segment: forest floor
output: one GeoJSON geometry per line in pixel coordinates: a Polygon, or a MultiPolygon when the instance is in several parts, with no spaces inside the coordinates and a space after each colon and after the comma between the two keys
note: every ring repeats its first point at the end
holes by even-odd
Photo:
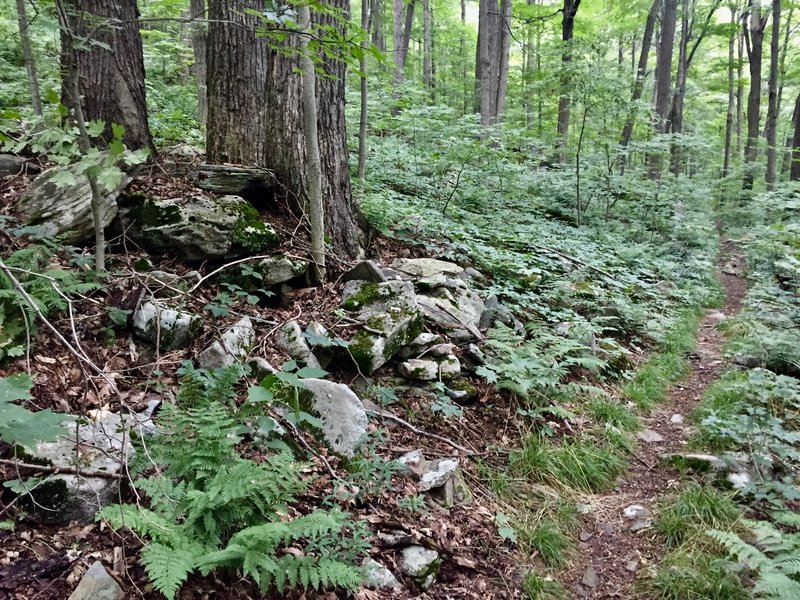
{"type": "Polygon", "coordinates": [[[641,429],[627,469],[612,491],[588,497],[579,529],[577,559],[562,581],[576,598],[629,599],[639,597],[636,586],[643,571],[655,568],[665,553],[664,540],[652,529],[653,517],[670,496],[677,492],[681,482],[680,472],[664,460],[664,456],[685,451],[692,429],[688,418],[707,390],[726,370],[727,364],[721,355],[725,337],[718,327],[719,311],[729,319],[737,315],[747,291],[745,278],[723,272],[722,266],[732,260],[742,261],[737,246],[723,238],[719,260],[719,277],[724,288],[725,298],[721,308],[707,311],[700,323],[694,352],[689,355],[691,373],[689,377],[672,386],[665,401],[641,418],[641,429]]]}

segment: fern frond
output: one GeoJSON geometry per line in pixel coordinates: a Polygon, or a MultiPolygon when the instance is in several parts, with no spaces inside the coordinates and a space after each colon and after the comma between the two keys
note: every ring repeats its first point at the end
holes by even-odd
{"type": "Polygon", "coordinates": [[[164,595],[168,600],[172,600],[180,587],[186,580],[191,572],[195,569],[196,555],[190,548],[177,548],[153,542],[143,549],[141,555],[142,562],[149,577],[156,589],[164,595]]]}

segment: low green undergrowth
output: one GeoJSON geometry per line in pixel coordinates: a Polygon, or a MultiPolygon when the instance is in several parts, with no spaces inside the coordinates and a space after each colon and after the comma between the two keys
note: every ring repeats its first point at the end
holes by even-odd
{"type": "Polygon", "coordinates": [[[658,512],[654,523],[655,529],[663,538],[667,546],[674,548],[694,537],[702,535],[707,528],[731,528],[741,517],[741,511],[732,497],[709,486],[690,484],[675,498],[669,499],[658,512]]]}

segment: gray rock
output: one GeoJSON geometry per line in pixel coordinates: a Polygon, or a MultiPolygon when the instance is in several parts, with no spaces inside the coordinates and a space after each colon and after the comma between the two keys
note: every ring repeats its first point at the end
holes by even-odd
{"type": "Polygon", "coordinates": [[[433,360],[417,359],[410,359],[401,363],[398,368],[399,372],[404,378],[422,381],[434,381],[439,379],[439,364],[433,360]]]}
{"type": "Polygon", "coordinates": [[[407,345],[402,348],[397,354],[402,358],[409,358],[420,355],[433,345],[441,341],[441,337],[435,334],[426,332],[422,332],[407,345]]]}
{"type": "Polygon", "coordinates": [[[345,385],[318,379],[303,379],[304,389],[310,394],[309,405],[310,412],[318,416],[322,422],[320,432],[324,441],[333,451],[346,458],[352,458],[355,454],[367,431],[368,419],[363,403],[354,392],[345,385]]]}
{"type": "Polygon", "coordinates": [[[402,281],[389,281],[376,284],[363,281],[350,281],[344,285],[342,307],[353,315],[363,326],[350,341],[348,350],[364,375],[370,375],[395,355],[402,347],[407,345],[420,334],[422,327],[422,316],[419,310],[412,283],[402,281]]]}
{"type": "Polygon", "coordinates": [[[363,564],[365,571],[365,584],[368,588],[375,589],[387,589],[398,590],[402,587],[400,583],[388,568],[373,559],[365,559],[363,564]]]}
{"type": "Polygon", "coordinates": [[[278,346],[289,354],[289,356],[303,365],[316,368],[321,368],[320,362],[311,350],[297,321],[289,321],[282,326],[276,334],[275,342],[278,346]]]}
{"type": "Polygon", "coordinates": [[[255,192],[270,192],[274,187],[272,173],[263,169],[242,167],[227,165],[220,165],[200,164],[189,176],[196,186],[202,189],[218,194],[246,195],[255,192]]]}
{"type": "Polygon", "coordinates": [[[719,311],[714,311],[709,313],[706,317],[710,323],[715,325],[723,322],[727,320],[727,316],[723,313],[719,311]]]}
{"type": "Polygon", "coordinates": [[[623,515],[628,519],[634,520],[639,519],[648,519],[651,515],[650,511],[642,505],[635,504],[627,507],[623,510],[623,515]]]}
{"type": "Polygon", "coordinates": [[[198,363],[201,368],[215,368],[232,365],[237,362],[244,360],[255,342],[255,330],[249,317],[243,317],[222,335],[220,339],[207,348],[198,355],[198,363]]]}
{"type": "Polygon", "coordinates": [[[166,149],[160,150],[159,155],[163,168],[172,175],[183,176],[188,176],[195,163],[205,160],[205,151],[201,148],[184,143],[181,143],[166,149]]]}
{"type": "MultiPolygon", "coordinates": [[[[65,243],[77,243],[94,238],[94,221],[91,208],[92,194],[88,178],[80,172],[76,165],[54,167],[46,171],[31,184],[17,201],[16,209],[25,224],[41,226],[44,232],[52,236],[63,235],[65,243]],[[75,180],[74,184],[59,187],[52,181],[65,173],[69,173],[75,180]]],[[[116,200],[120,193],[134,178],[125,173],[115,189],[102,195],[101,222],[104,228],[110,224],[117,214],[118,208],[116,200]]]]}
{"type": "Polygon", "coordinates": [[[730,482],[734,489],[742,489],[748,486],[751,481],[751,477],[748,472],[741,471],[743,472],[729,473],[726,479],[730,482]]]}
{"type": "Polygon", "coordinates": [[[763,364],[761,360],[754,356],[741,353],[735,353],[731,360],[732,360],[733,364],[747,368],[755,368],[759,367],[763,364]]]}
{"type": "Polygon", "coordinates": [[[583,530],[582,529],[579,533],[579,540],[582,542],[586,542],[593,538],[594,534],[590,532],[583,530]]]}
{"type": "Polygon", "coordinates": [[[199,332],[202,325],[202,318],[190,313],[164,307],[152,302],[146,302],[137,309],[133,317],[133,327],[137,336],[164,349],[172,350],[186,347],[199,332]]]}
{"type": "Polygon", "coordinates": [[[408,576],[418,585],[424,590],[429,588],[435,580],[439,570],[440,564],[439,556],[437,552],[417,545],[413,545],[404,549],[402,553],[401,565],[401,571],[408,576]]]}
{"type": "Polygon", "coordinates": [[[634,532],[640,531],[651,527],[652,523],[651,519],[638,519],[633,522],[629,528],[629,531],[633,533],[634,532]]]}
{"type": "Polygon", "coordinates": [[[16,175],[25,171],[25,158],[9,154],[0,154],[0,178],[16,175]]]}
{"type": "Polygon", "coordinates": [[[638,569],[638,565],[639,565],[638,561],[632,560],[633,561],[628,561],[625,566],[625,569],[630,572],[636,572],[638,569]]]}
{"type": "Polygon", "coordinates": [[[479,329],[484,330],[491,328],[494,324],[497,317],[497,311],[499,304],[499,300],[495,294],[491,294],[484,300],[484,309],[479,320],[479,329]]]}
{"type": "Polygon", "coordinates": [[[660,443],[664,441],[663,436],[657,432],[651,429],[644,429],[636,434],[637,438],[642,441],[646,443],[660,443]]]}
{"type": "Polygon", "coordinates": [[[453,263],[430,258],[398,258],[390,265],[393,269],[414,277],[419,278],[429,277],[440,274],[457,276],[463,272],[463,268],[453,263]]]}
{"type": "Polygon", "coordinates": [[[486,280],[486,277],[479,271],[471,267],[466,267],[462,272],[457,275],[458,278],[463,280],[469,283],[473,281],[482,282],[486,280]]]}
{"type": "Polygon", "coordinates": [[[426,491],[443,486],[448,480],[454,476],[458,469],[460,462],[456,459],[448,459],[447,458],[424,462],[423,470],[420,477],[419,490],[426,491]]]}
{"type": "Polygon", "coordinates": [[[448,330],[465,329],[478,339],[482,338],[479,327],[485,304],[478,294],[467,288],[453,289],[441,288],[426,294],[417,294],[417,303],[424,314],[425,319],[437,326],[448,330]]]}
{"type": "Polygon", "coordinates": [[[117,582],[106,570],[100,561],[95,561],[85,573],[74,592],[69,596],[68,600],[122,600],[124,593],[117,582]]]}
{"type": "Polygon", "coordinates": [[[254,270],[261,274],[263,278],[259,285],[265,287],[270,287],[287,282],[306,273],[308,264],[306,261],[292,259],[282,254],[281,254],[261,260],[254,266],[254,270]]]}
{"type": "Polygon", "coordinates": [[[258,380],[262,379],[268,375],[273,374],[277,371],[267,360],[262,357],[252,357],[247,361],[251,369],[253,378],[258,380]]]}
{"type": "Polygon", "coordinates": [[[484,364],[486,360],[486,356],[483,352],[476,344],[472,343],[473,344],[468,344],[464,351],[467,357],[474,363],[479,366],[484,364]]]}
{"type": "Polygon", "coordinates": [[[387,277],[376,263],[370,260],[364,260],[348,271],[342,277],[342,281],[345,282],[355,280],[361,280],[374,283],[379,283],[387,281],[387,277]]]}
{"type": "Polygon", "coordinates": [[[148,272],[147,275],[148,279],[164,286],[173,287],[177,286],[182,281],[182,277],[177,274],[159,270],[148,272]]]}
{"type": "Polygon", "coordinates": [[[439,362],[439,372],[441,379],[451,379],[460,375],[461,369],[461,365],[459,359],[454,355],[449,355],[439,362]]]}
{"type": "Polygon", "coordinates": [[[670,423],[677,424],[681,424],[685,421],[684,417],[680,414],[677,413],[672,415],[670,419],[670,423]]]}
{"type": "Polygon", "coordinates": [[[260,252],[275,246],[279,238],[272,226],[264,222],[259,214],[249,203],[237,196],[225,196],[213,199],[201,196],[195,196],[188,199],[149,199],[137,205],[123,208],[120,215],[122,225],[133,240],[152,253],[169,254],[186,261],[226,260],[260,252]]]}
{"type": "Polygon", "coordinates": [[[429,355],[438,358],[444,358],[449,356],[453,354],[456,350],[455,344],[449,343],[442,343],[431,347],[428,352],[429,355]]]}
{"type": "Polygon", "coordinates": [[[600,579],[594,568],[588,567],[584,573],[581,581],[582,585],[592,589],[597,588],[600,584],[600,579]]]}
{"type": "Polygon", "coordinates": [[[745,273],[746,267],[743,260],[737,257],[732,257],[722,268],[723,273],[737,277],[743,277],[745,273]]]}
{"type": "Polygon", "coordinates": [[[421,476],[425,469],[426,465],[426,460],[421,449],[416,449],[418,450],[411,451],[403,455],[395,461],[401,465],[400,472],[407,475],[412,475],[418,478],[421,476]]]}
{"type": "MultiPolygon", "coordinates": [[[[158,403],[150,403],[147,410],[130,416],[107,412],[101,412],[86,422],[70,421],[63,423],[66,433],[56,441],[39,443],[32,452],[33,457],[57,467],[73,468],[77,464],[84,470],[114,474],[120,473],[134,452],[130,439],[131,429],[141,436],[151,434],[156,430],[150,418],[158,403]]],[[[69,474],[58,474],[50,477],[49,481],[36,488],[33,495],[39,503],[55,510],[44,515],[47,520],[58,522],[74,520],[92,521],[99,508],[118,501],[118,480],[110,478],[87,477],[69,474]]]]}

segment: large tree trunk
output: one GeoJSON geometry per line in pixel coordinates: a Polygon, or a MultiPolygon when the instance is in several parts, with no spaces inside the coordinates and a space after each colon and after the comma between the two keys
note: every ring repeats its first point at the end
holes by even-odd
{"type": "Polygon", "coordinates": [[[776,177],[777,153],[778,96],[779,51],[780,41],[780,17],[781,5],[780,0],[773,0],[772,15],[772,29],[770,45],[770,71],[768,83],[768,108],[765,129],[765,133],[767,148],[767,155],[766,182],[768,191],[774,188],[776,177]]]}
{"type": "MultiPolygon", "coordinates": [[[[309,189],[304,166],[306,159],[302,114],[302,76],[297,72],[298,58],[270,50],[270,39],[256,35],[263,24],[257,16],[244,11],[265,11],[264,0],[210,0],[209,6],[208,62],[209,104],[207,135],[208,162],[254,165],[272,170],[293,205],[302,211],[306,208],[302,200],[309,189]]],[[[349,177],[344,108],[345,62],[326,55],[319,66],[327,76],[318,78],[316,92],[322,191],[325,207],[326,233],[336,253],[348,257],[358,256],[363,235],[352,199],[349,177]]],[[[348,0],[333,0],[330,4],[346,13],[349,8],[348,0]]],[[[284,43],[295,49],[299,47],[298,36],[289,34],[284,43]]],[[[317,22],[329,26],[336,25],[331,17],[314,16],[317,22]]]]}
{"type": "Polygon", "coordinates": [[[731,29],[728,42],[728,102],[726,116],[726,122],[722,178],[726,177],[730,174],[732,159],[732,146],[734,123],[735,99],[734,68],[734,53],[736,29],[736,5],[734,4],[729,7],[731,16],[731,29]]]}
{"type": "Polygon", "coordinates": [[[743,75],[744,61],[744,34],[742,29],[740,29],[737,36],[737,78],[736,101],[736,152],[737,160],[741,160],[742,156],[742,150],[744,111],[743,107],[744,101],[744,79],[743,75]]]}
{"type": "Polygon", "coordinates": [[[512,9],[512,4],[511,0],[501,0],[501,14],[498,19],[499,51],[498,81],[495,105],[496,109],[496,118],[501,119],[505,109],[509,70],[512,9]]]}
{"type": "Polygon", "coordinates": [[[61,27],[72,34],[62,36],[61,66],[63,75],[62,88],[62,103],[73,111],[78,101],[70,85],[63,85],[77,75],[83,114],[87,120],[101,120],[107,124],[103,137],[107,142],[112,139],[111,123],[123,125],[125,129],[123,140],[129,149],[154,148],[148,124],[145,95],[143,53],[138,21],[139,13],[135,0],[63,0],[64,14],[59,14],[61,27]],[[70,48],[70,39],[81,40],[80,49],[70,48]],[[91,35],[92,39],[87,43],[83,40],[91,35]]]}
{"type": "MultiPolygon", "coordinates": [[[[668,132],[669,122],[669,112],[671,108],[672,64],[677,12],[677,0],[665,0],[663,9],[660,42],[657,61],[656,93],[655,106],[655,132],[662,134],[668,132]]],[[[657,178],[661,176],[661,155],[657,151],[650,155],[648,162],[650,167],[650,177],[657,178]]]]}
{"type": "Polygon", "coordinates": [[[423,81],[425,88],[430,89],[432,86],[432,59],[431,36],[431,7],[430,0],[423,0],[423,81]]]}
{"type": "Polygon", "coordinates": [[[394,0],[394,60],[395,72],[394,77],[395,85],[399,86],[403,84],[404,80],[404,72],[408,51],[413,20],[414,8],[415,0],[409,0],[408,5],[406,7],[403,0],[394,0]]]}
{"type": "Polygon", "coordinates": [[[29,23],[27,17],[25,3],[26,0],[16,0],[18,26],[19,28],[22,52],[28,80],[32,106],[35,115],[42,115],[42,106],[36,64],[30,41],[29,23]]]}
{"type": "MultiPolygon", "coordinates": [[[[690,32],[690,7],[689,0],[682,0],[681,31],[677,75],[677,84],[673,94],[673,100],[670,115],[670,129],[672,133],[680,134],[683,130],[683,106],[685,94],[688,69],[688,48],[690,32]]],[[[680,173],[682,162],[681,142],[677,141],[671,145],[671,167],[673,175],[677,177],[680,173]]]]}
{"type": "MultiPolygon", "coordinates": [[[[359,126],[357,176],[363,182],[365,177],[366,161],[367,130],[368,122],[368,95],[367,66],[367,48],[365,47],[359,59],[359,69],[361,73],[359,78],[360,88],[360,111],[359,126]]],[[[368,0],[362,0],[360,25],[366,32],[369,28],[369,5],[368,0]]]]}
{"type": "Polygon", "coordinates": [[[191,38],[194,60],[194,73],[197,85],[198,103],[198,119],[202,126],[206,124],[208,107],[207,100],[207,74],[206,51],[207,26],[205,0],[190,0],[190,14],[192,19],[191,28],[191,38]]]}
{"type": "Polygon", "coordinates": [[[560,85],[560,92],[558,110],[557,132],[558,136],[558,152],[560,162],[566,163],[566,152],[569,134],[570,106],[571,100],[570,91],[571,81],[570,70],[572,59],[571,43],[573,38],[574,22],[581,0],[564,0],[562,15],[562,46],[560,85]]]}
{"type": "Polygon", "coordinates": [[[369,12],[371,16],[371,32],[373,44],[382,52],[386,52],[386,44],[383,25],[383,4],[382,0],[372,0],[369,12]]]}
{"type": "MultiPolygon", "coordinates": [[[[646,20],[641,49],[634,83],[632,92],[631,105],[622,133],[620,141],[620,145],[624,151],[629,143],[633,131],[636,109],[636,105],[641,98],[643,91],[652,39],[656,21],[660,7],[661,0],[654,0],[649,12],[646,20]]],[[[620,163],[621,172],[624,172],[625,164],[625,158],[623,157],[620,163]]]]}
{"type": "Polygon", "coordinates": [[[794,116],[794,133],[791,156],[790,179],[792,181],[800,181],[800,95],[799,93],[795,103],[794,116]]]}
{"type": "Polygon", "coordinates": [[[750,87],[747,105],[747,135],[744,160],[745,166],[743,181],[743,190],[752,190],[758,151],[758,142],[760,126],[761,89],[762,73],[762,58],[763,38],[767,17],[761,15],[761,9],[760,0],[754,0],[751,5],[749,19],[750,23],[749,28],[745,20],[743,30],[749,62],[750,80],[750,87]]]}
{"type": "Polygon", "coordinates": [[[476,86],[479,90],[479,104],[481,125],[485,126],[494,125],[497,113],[496,107],[498,74],[497,69],[498,65],[496,47],[496,27],[497,21],[495,0],[479,0],[478,60],[476,64],[476,86]]]}

